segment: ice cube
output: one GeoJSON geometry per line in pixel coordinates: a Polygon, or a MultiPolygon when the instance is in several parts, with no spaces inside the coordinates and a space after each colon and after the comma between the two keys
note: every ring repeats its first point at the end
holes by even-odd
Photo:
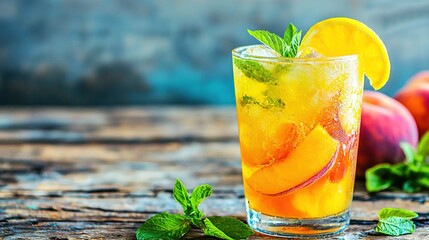
{"type": "Polygon", "coordinates": [[[310,47],[306,47],[298,52],[297,55],[298,58],[319,58],[324,57],[324,56],[316,51],[312,48],[310,47]]]}
{"type": "Polygon", "coordinates": [[[263,45],[259,45],[255,46],[252,46],[246,49],[242,54],[245,56],[267,57],[280,57],[280,55],[267,46],[263,45]]]}

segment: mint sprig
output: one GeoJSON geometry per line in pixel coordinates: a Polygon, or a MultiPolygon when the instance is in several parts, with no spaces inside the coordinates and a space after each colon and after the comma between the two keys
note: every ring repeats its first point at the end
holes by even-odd
{"type": "Polygon", "coordinates": [[[415,212],[403,209],[395,208],[384,208],[379,211],[378,215],[379,219],[377,226],[375,227],[375,231],[379,233],[392,236],[396,236],[413,233],[415,230],[415,225],[411,219],[418,217],[419,216],[415,212]]]}
{"type": "Polygon", "coordinates": [[[262,43],[266,45],[279,54],[283,57],[288,57],[292,58],[296,56],[298,52],[299,44],[300,46],[301,40],[302,30],[298,31],[294,25],[291,22],[286,29],[283,38],[273,33],[263,30],[248,30],[249,34],[254,37],[262,43]]]}
{"type": "Polygon", "coordinates": [[[368,192],[376,192],[389,189],[390,190],[400,190],[409,193],[424,191],[429,191],[429,132],[427,132],[421,139],[416,150],[415,148],[405,141],[400,144],[406,158],[404,162],[393,164],[386,164],[388,163],[379,164],[367,170],[365,174],[366,180],[366,188],[368,192]]]}
{"type": "Polygon", "coordinates": [[[177,178],[175,184],[173,191],[173,197],[182,207],[185,215],[165,213],[157,214],[150,218],[140,226],[136,233],[137,240],[150,239],[165,239],[172,240],[179,239],[185,235],[190,230],[192,225],[201,229],[206,235],[228,240],[237,239],[246,239],[253,234],[251,228],[236,218],[230,217],[213,217],[203,218],[204,214],[200,211],[198,207],[205,198],[209,197],[212,193],[212,187],[207,184],[200,185],[195,188],[190,195],[182,182],[177,178]]]}

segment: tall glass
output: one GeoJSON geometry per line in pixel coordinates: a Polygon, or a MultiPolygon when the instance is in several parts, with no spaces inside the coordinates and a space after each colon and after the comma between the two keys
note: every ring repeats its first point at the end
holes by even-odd
{"type": "Polygon", "coordinates": [[[360,122],[363,86],[363,76],[359,71],[357,55],[337,57],[307,58],[283,58],[255,56],[247,53],[253,48],[262,46],[245,46],[232,50],[236,103],[243,174],[243,181],[247,207],[247,217],[249,225],[256,231],[275,236],[307,237],[328,235],[342,232],[349,224],[349,212],[353,191],[360,122]]]}

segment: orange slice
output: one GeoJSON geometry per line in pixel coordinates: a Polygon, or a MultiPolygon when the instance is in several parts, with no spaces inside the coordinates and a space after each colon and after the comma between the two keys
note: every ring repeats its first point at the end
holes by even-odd
{"type": "Polygon", "coordinates": [[[334,57],[352,55],[357,54],[359,58],[359,63],[363,72],[369,79],[371,86],[376,90],[382,88],[388,80],[390,73],[390,61],[384,44],[375,32],[367,26],[359,21],[347,18],[330,18],[317,23],[310,28],[303,38],[300,48],[301,50],[309,47],[313,48],[316,52],[328,57],[334,57]]]}
{"type": "Polygon", "coordinates": [[[270,165],[262,168],[257,171],[246,181],[249,186],[259,193],[270,195],[286,194],[309,185],[316,181],[326,174],[335,161],[339,142],[331,137],[327,131],[318,124],[286,159],[277,161],[270,165]]]}

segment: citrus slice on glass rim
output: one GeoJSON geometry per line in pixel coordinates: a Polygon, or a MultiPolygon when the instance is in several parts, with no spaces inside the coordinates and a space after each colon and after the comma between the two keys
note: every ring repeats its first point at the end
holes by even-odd
{"type": "Polygon", "coordinates": [[[374,31],[364,24],[356,20],[348,18],[340,18],[331,18],[318,22],[310,28],[303,38],[300,49],[311,47],[317,52],[327,57],[337,57],[357,54],[359,59],[360,68],[368,78],[372,87],[377,90],[383,87],[389,79],[390,71],[390,63],[386,47],[382,41],[374,31]]]}

